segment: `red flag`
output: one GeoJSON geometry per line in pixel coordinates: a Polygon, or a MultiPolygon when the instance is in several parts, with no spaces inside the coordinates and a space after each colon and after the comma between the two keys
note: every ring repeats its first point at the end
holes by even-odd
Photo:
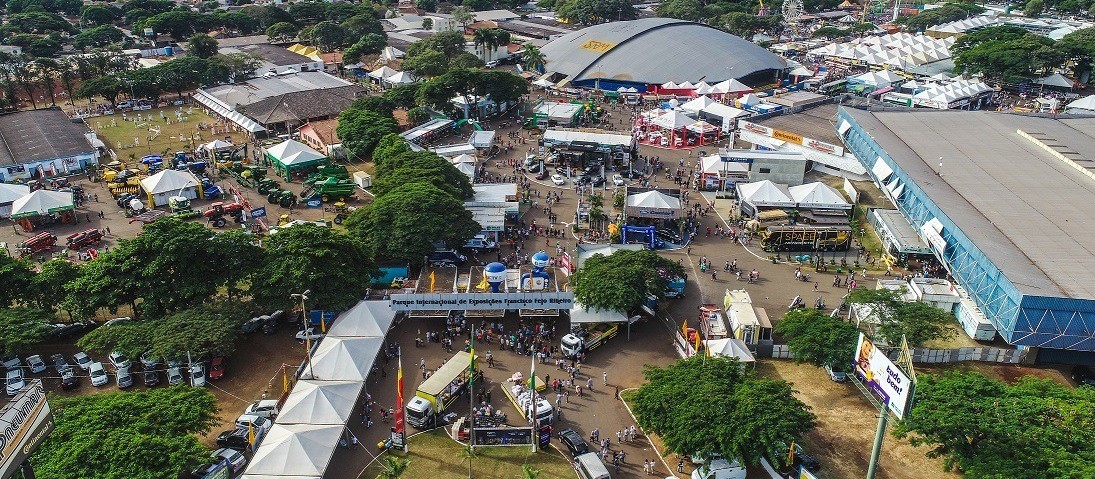
{"type": "Polygon", "coordinates": [[[401,359],[401,351],[398,357],[397,388],[397,406],[395,409],[394,420],[395,432],[399,437],[406,452],[406,439],[405,430],[404,409],[403,386],[403,375],[401,359]]]}

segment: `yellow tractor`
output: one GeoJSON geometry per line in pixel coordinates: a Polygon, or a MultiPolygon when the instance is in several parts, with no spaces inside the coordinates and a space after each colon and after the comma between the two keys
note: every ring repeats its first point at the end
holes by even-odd
{"type": "Polygon", "coordinates": [[[332,221],[336,224],[342,224],[352,211],[346,204],[345,202],[340,201],[333,204],[335,215],[332,221]]]}

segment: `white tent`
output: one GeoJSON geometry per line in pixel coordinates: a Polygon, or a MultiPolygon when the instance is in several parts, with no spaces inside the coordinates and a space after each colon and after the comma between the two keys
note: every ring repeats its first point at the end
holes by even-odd
{"type": "Polygon", "coordinates": [[[681,214],[681,203],[680,199],[655,190],[629,195],[626,200],[626,206],[625,211],[628,216],[660,218],[678,218],[681,214]]]}
{"type": "Polygon", "coordinates": [[[349,310],[342,313],[338,316],[328,331],[328,337],[384,337],[394,319],[395,313],[391,308],[388,301],[383,300],[375,301],[363,300],[349,310]]]}
{"type": "Polygon", "coordinates": [[[267,154],[273,157],[280,163],[285,166],[289,166],[319,161],[326,158],[323,154],[298,141],[292,140],[287,140],[267,149],[267,154]]]}
{"type": "Polygon", "coordinates": [[[367,76],[375,80],[380,81],[400,72],[386,66],[383,66],[379,68],[368,73],[367,76]]]}
{"type": "Polygon", "coordinates": [[[323,476],[335,449],[345,429],[345,425],[283,425],[275,423],[260,444],[244,472],[247,474],[263,474],[275,476],[323,476]]]}
{"type": "Polygon", "coordinates": [[[415,77],[411,73],[404,71],[400,71],[384,79],[386,82],[393,85],[406,84],[411,84],[417,81],[415,77]]]}
{"type": "Polygon", "coordinates": [[[465,162],[461,162],[454,165],[458,171],[462,172],[467,176],[474,182],[475,178],[476,169],[473,163],[465,162]]]}
{"type": "Polygon", "coordinates": [[[381,57],[384,61],[393,61],[397,59],[403,58],[406,54],[404,52],[391,46],[386,46],[382,52],[381,57]]]}
{"type": "Polygon", "coordinates": [[[1035,83],[1046,86],[1062,88],[1074,88],[1074,82],[1058,72],[1047,76],[1036,80],[1035,83]]]}
{"type": "Polygon", "coordinates": [[[679,130],[695,122],[695,120],[689,117],[682,112],[677,110],[670,110],[653,119],[652,123],[660,127],[672,130],[679,130]]]}
{"type": "Polygon", "coordinates": [[[736,338],[723,338],[725,339],[703,340],[704,344],[711,356],[718,357],[737,357],[741,363],[755,363],[755,358],[744,341],[736,338]]]}
{"type": "Polygon", "coordinates": [[[786,185],[777,184],[769,180],[763,180],[763,181],[736,185],[740,199],[756,207],[794,207],[795,203],[786,185]]]}
{"type": "Polygon", "coordinates": [[[468,154],[462,154],[458,156],[450,159],[450,162],[454,164],[454,165],[462,163],[469,163],[474,165],[477,161],[476,157],[468,154]]]}
{"type": "Polygon", "coordinates": [[[542,88],[548,88],[554,85],[553,83],[546,79],[542,78],[538,79],[537,79],[532,82],[533,85],[538,86],[542,88]]]}
{"type": "Polygon", "coordinates": [[[789,188],[789,192],[799,208],[834,209],[850,209],[851,205],[846,201],[842,195],[833,188],[821,182],[815,182],[796,186],[789,188]]]}
{"type": "Polygon", "coordinates": [[[628,316],[623,312],[598,309],[588,310],[581,303],[575,303],[570,311],[570,318],[572,323],[598,323],[621,322],[628,322],[628,316]]]}
{"type": "Polygon", "coordinates": [[[1086,114],[1095,113],[1095,95],[1091,95],[1076,100],[1069,103],[1065,108],[1066,113],[1084,113],[1086,114]]]}
{"type": "Polygon", "coordinates": [[[29,194],[30,190],[29,186],[16,184],[0,183],[0,217],[6,217],[10,215],[13,202],[18,199],[29,194]]]}
{"type": "Polygon", "coordinates": [[[679,107],[683,110],[695,114],[712,104],[716,102],[707,96],[701,96],[684,103],[679,107]]]}
{"type": "Polygon", "coordinates": [[[70,210],[74,210],[74,201],[72,192],[63,192],[40,189],[19,198],[13,201],[11,207],[11,216],[14,218],[39,215],[44,215],[61,211],[70,210]]]}
{"type": "Polygon", "coordinates": [[[208,151],[218,151],[230,148],[234,146],[233,144],[222,140],[215,140],[208,143],[202,144],[200,147],[200,149],[208,151]]]}
{"type": "Polygon", "coordinates": [[[365,381],[378,353],[383,345],[384,337],[330,337],[323,339],[313,352],[310,362],[300,377],[309,379],[365,381]]]}
{"type": "Polygon", "coordinates": [[[276,420],[277,424],[345,425],[352,415],[356,402],[365,383],[358,381],[320,381],[304,379],[298,381],[281,407],[276,420]]]}
{"type": "Polygon", "coordinates": [[[664,83],[663,84],[659,86],[664,89],[675,89],[679,88],[677,84],[671,81],[664,83]]]}
{"type": "Polygon", "coordinates": [[[168,197],[179,196],[189,199],[196,199],[199,195],[198,189],[201,183],[194,174],[188,171],[166,169],[139,181],[140,185],[147,195],[152,206],[168,205],[168,197]]]}

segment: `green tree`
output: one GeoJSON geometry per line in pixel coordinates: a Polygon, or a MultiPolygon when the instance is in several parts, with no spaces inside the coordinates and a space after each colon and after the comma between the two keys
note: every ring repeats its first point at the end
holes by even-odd
{"type": "Polygon", "coordinates": [[[288,42],[297,36],[300,30],[297,26],[289,22],[279,22],[269,26],[264,33],[273,41],[278,42],[288,42]]]}
{"type": "Polygon", "coordinates": [[[403,69],[414,72],[419,77],[435,77],[445,73],[448,67],[448,57],[442,52],[435,50],[425,50],[413,56],[408,55],[403,61],[403,69]]]}
{"type": "Polygon", "coordinates": [[[475,21],[475,14],[472,10],[465,6],[458,6],[450,12],[451,19],[462,26],[462,28],[466,29],[468,25],[475,21]]]}
{"type": "Polygon", "coordinates": [[[228,29],[237,31],[241,34],[248,35],[260,31],[260,24],[259,20],[241,12],[223,12],[217,15],[218,23],[228,29]]]}
{"type": "Polygon", "coordinates": [[[646,303],[649,294],[662,300],[669,285],[669,280],[675,277],[685,277],[683,267],[677,262],[662,257],[649,250],[638,251],[618,251],[608,256],[596,255],[586,261],[583,267],[572,275],[570,282],[576,301],[588,308],[629,313],[637,310],[646,303]]]}
{"type": "Polygon", "coordinates": [[[698,21],[704,18],[704,5],[698,0],[669,0],[658,5],[655,10],[658,16],[694,21],[698,21]]]}
{"type": "Polygon", "coordinates": [[[69,261],[61,259],[55,259],[43,263],[39,272],[32,277],[27,299],[29,303],[43,309],[52,309],[61,306],[66,295],[65,285],[74,281],[80,276],[79,267],[69,261]]]}
{"type": "Polygon", "coordinates": [[[103,25],[96,27],[84,30],[74,37],[73,46],[78,49],[83,50],[90,48],[100,48],[116,44],[122,43],[125,38],[124,32],[112,25],[103,25]]]}
{"type": "Polygon", "coordinates": [[[53,317],[52,312],[42,309],[19,307],[11,307],[7,308],[0,308],[0,352],[6,358],[24,352],[29,348],[42,342],[48,335],[51,329],[48,323],[53,317]]]}
{"type": "MultiPolygon", "coordinates": [[[[417,8],[428,12],[432,12],[436,11],[437,5],[437,0],[416,0],[415,4],[417,8]]],[[[432,27],[432,20],[431,25],[432,27]]]]}
{"type": "Polygon", "coordinates": [[[416,265],[420,265],[425,257],[435,249],[434,242],[440,241],[452,247],[459,246],[481,231],[482,227],[472,219],[471,212],[464,208],[462,201],[428,183],[410,183],[401,186],[376,199],[374,203],[352,213],[345,223],[349,232],[364,241],[377,257],[416,265]]]}
{"type": "Polygon", "coordinates": [[[363,160],[368,159],[380,138],[389,133],[395,133],[399,131],[397,121],[390,116],[368,110],[351,108],[343,111],[339,116],[339,124],[337,128],[337,133],[351,157],[363,160]]]}
{"type": "Polygon", "coordinates": [[[240,13],[247,15],[255,19],[259,22],[258,28],[261,30],[266,29],[275,24],[285,22],[292,24],[296,24],[294,18],[286,11],[274,5],[249,5],[240,9],[240,13]]]}
{"type": "Polygon", "coordinates": [[[214,303],[180,311],[157,321],[153,342],[150,350],[155,357],[184,359],[187,351],[195,358],[232,354],[241,331],[241,326],[246,317],[246,310],[237,303],[214,303]]]}
{"type": "Polygon", "coordinates": [[[379,475],[386,479],[396,479],[401,478],[408,466],[409,461],[388,455],[383,458],[382,463],[382,470],[379,475]]]}
{"type": "Polygon", "coordinates": [[[344,63],[348,64],[359,62],[363,56],[379,54],[385,46],[387,41],[385,37],[381,35],[373,33],[368,33],[359,40],[344,51],[343,58],[344,63]]]}
{"type": "Polygon", "coordinates": [[[523,52],[521,55],[522,66],[527,70],[536,72],[541,70],[547,61],[546,57],[538,47],[530,42],[523,43],[523,52]]]}
{"type": "Polygon", "coordinates": [[[354,305],[363,298],[368,282],[360,280],[376,270],[372,255],[358,238],[331,229],[313,225],[299,225],[281,231],[265,240],[266,259],[252,282],[251,292],[258,303],[281,309],[292,309],[296,304],[288,295],[311,289],[310,305],[321,309],[344,310],[354,305]]]}
{"type": "Polygon", "coordinates": [[[405,140],[398,133],[390,133],[383,136],[378,142],[373,152],[372,157],[373,162],[377,169],[384,168],[389,159],[393,159],[402,154],[411,151],[405,140]]]}
{"type": "Polygon", "coordinates": [[[187,10],[173,10],[154,15],[141,22],[140,28],[150,28],[155,32],[169,34],[173,39],[180,41],[187,38],[195,33],[206,31],[214,24],[210,16],[187,10]]]}
{"type": "Polygon", "coordinates": [[[376,180],[373,185],[372,191],[377,197],[381,197],[408,183],[429,183],[457,199],[466,200],[473,196],[473,190],[467,176],[456,168],[452,163],[431,152],[418,152],[401,155],[398,166],[381,174],[379,167],[376,180]]]}
{"type": "MultiPolygon", "coordinates": [[[[1092,67],[1093,59],[1095,59],[1095,27],[1090,27],[1069,33],[1056,42],[1055,46],[1067,60],[1071,60],[1075,66],[1074,71],[1077,78],[1080,78],[1086,73],[1091,71],[1092,67]]],[[[1092,16],[1095,16],[1094,11],[1092,16]]]]}
{"type": "Polygon", "coordinates": [[[847,300],[848,304],[862,304],[870,307],[871,313],[877,315],[879,322],[876,327],[876,334],[884,338],[886,342],[893,346],[900,345],[901,338],[905,337],[911,347],[923,346],[928,341],[950,338],[956,334],[953,315],[928,304],[920,302],[906,302],[901,299],[901,292],[887,289],[869,289],[860,287],[850,293],[847,300]]]}
{"type": "Polygon", "coordinates": [[[187,49],[189,53],[200,58],[210,58],[218,53],[218,41],[205,33],[198,33],[189,37],[187,41],[187,49]]]}
{"type": "Polygon", "coordinates": [[[323,21],[300,32],[302,39],[309,42],[314,46],[324,52],[330,52],[340,48],[346,43],[346,32],[339,24],[328,21],[323,21]]]}
{"type": "Polygon", "coordinates": [[[776,332],[784,336],[796,362],[812,364],[819,367],[823,366],[842,367],[852,361],[859,331],[855,326],[814,309],[796,309],[790,311],[776,326],[776,332]]]}
{"type": "Polygon", "coordinates": [[[1025,16],[1032,18],[1036,18],[1042,14],[1044,10],[1044,0],[1029,0],[1026,4],[1023,11],[1025,16]]]}
{"type": "Polygon", "coordinates": [[[942,374],[920,375],[911,412],[896,426],[895,436],[909,439],[914,446],[928,445],[930,457],[944,457],[945,469],[959,469],[969,479],[992,479],[1004,477],[1061,478],[1078,479],[1095,475],[1095,450],[1091,447],[1095,438],[1095,388],[1085,387],[1073,388],[1060,385],[1051,380],[1025,376],[1012,385],[989,379],[976,372],[950,372],[942,374]]]}
{"type": "Polygon", "coordinates": [[[616,20],[631,20],[637,17],[638,11],[629,0],[564,0],[561,5],[556,4],[556,11],[559,17],[575,21],[584,25],[589,25],[616,20]]]}
{"type": "Polygon", "coordinates": [[[26,299],[34,276],[29,264],[25,261],[0,253],[0,311],[16,301],[26,299]]]}
{"type": "Polygon", "coordinates": [[[30,459],[38,477],[49,478],[77,477],[87,479],[108,479],[122,477],[133,479],[158,479],[177,476],[179,472],[208,459],[209,450],[201,445],[198,436],[208,433],[217,422],[216,397],[206,388],[173,387],[139,391],[117,392],[69,397],[51,398],[55,428],[30,459]]]}
{"type": "Polygon", "coordinates": [[[359,39],[367,35],[372,34],[380,35],[386,39],[386,35],[380,22],[374,13],[370,12],[352,16],[341,23],[341,27],[345,30],[347,37],[351,39],[359,39]]]}
{"type": "Polygon", "coordinates": [[[81,19],[84,24],[91,26],[97,26],[111,24],[119,19],[119,12],[115,9],[100,5],[90,5],[81,12],[81,19]]]}
{"type": "Polygon", "coordinates": [[[643,429],[657,433],[664,443],[667,451],[683,455],[698,454],[708,457],[718,454],[728,458],[739,458],[743,464],[756,465],[762,457],[782,461],[788,444],[799,440],[815,426],[816,419],[808,406],[796,399],[790,384],[785,381],[761,378],[752,370],[746,370],[735,358],[694,356],[665,367],[647,367],[644,371],[645,382],[631,397],[632,410],[643,429]]]}
{"type": "Polygon", "coordinates": [[[20,13],[8,15],[4,24],[0,30],[7,33],[22,33],[45,34],[50,32],[69,33],[69,34],[76,33],[76,28],[64,18],[56,13],[41,11],[31,11],[33,12],[20,13]]]}
{"type": "Polygon", "coordinates": [[[415,84],[402,84],[394,86],[383,93],[384,98],[390,101],[396,108],[400,108],[408,110],[416,107],[416,97],[419,86],[415,84]]]}
{"type": "Polygon", "coordinates": [[[392,101],[381,95],[370,95],[358,99],[353,102],[351,106],[352,109],[359,109],[368,110],[388,117],[392,116],[396,107],[392,101]]]}

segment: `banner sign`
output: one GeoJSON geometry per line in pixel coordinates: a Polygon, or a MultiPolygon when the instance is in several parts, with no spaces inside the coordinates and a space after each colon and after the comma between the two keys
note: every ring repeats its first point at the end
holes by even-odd
{"type": "Polygon", "coordinates": [[[907,411],[908,401],[913,387],[908,375],[900,369],[862,333],[860,333],[856,350],[854,367],[856,376],[899,418],[903,418],[907,411]]]}
{"type": "Polygon", "coordinates": [[[554,309],[572,309],[574,304],[574,296],[572,292],[524,292],[522,293],[428,293],[396,294],[391,295],[390,304],[392,310],[397,311],[478,310],[554,309]]]}
{"type": "Polygon", "coordinates": [[[10,478],[23,463],[54,428],[53,418],[41,380],[35,380],[7,404],[0,412],[0,426],[3,430],[0,434],[0,478],[10,478]]]}
{"type": "Polygon", "coordinates": [[[475,428],[473,433],[474,435],[474,444],[477,446],[497,446],[520,445],[528,445],[532,443],[533,437],[533,432],[531,427],[500,427],[498,428],[475,428]]]}
{"type": "Polygon", "coordinates": [[[772,129],[772,137],[781,140],[797,144],[803,144],[803,136],[781,130],[776,129],[772,129]]]}
{"type": "Polygon", "coordinates": [[[570,256],[567,252],[563,252],[558,258],[559,268],[563,271],[565,275],[570,275],[574,271],[572,262],[570,256]]]}
{"type": "Polygon", "coordinates": [[[770,137],[773,136],[773,129],[769,127],[757,124],[749,121],[742,120],[738,122],[740,127],[744,130],[770,137]]]}

